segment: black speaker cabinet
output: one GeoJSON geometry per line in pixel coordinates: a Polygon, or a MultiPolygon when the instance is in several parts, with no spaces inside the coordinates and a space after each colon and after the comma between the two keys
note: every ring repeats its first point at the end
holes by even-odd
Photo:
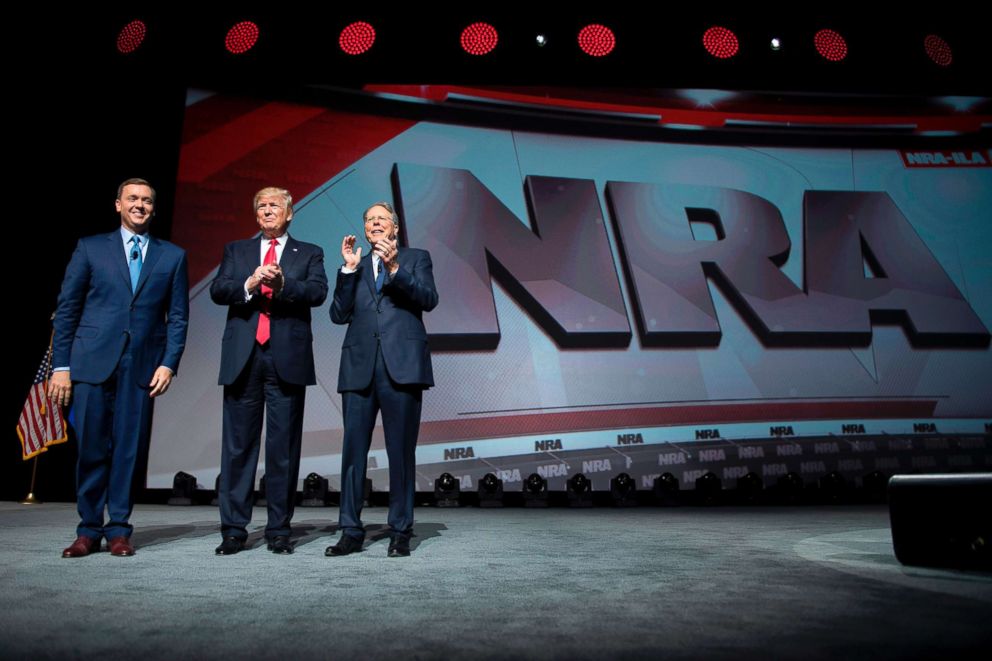
{"type": "Polygon", "coordinates": [[[888,484],[891,529],[895,554],[900,563],[911,565],[987,570],[992,569],[992,473],[966,474],[896,475],[891,478],[888,484]]]}

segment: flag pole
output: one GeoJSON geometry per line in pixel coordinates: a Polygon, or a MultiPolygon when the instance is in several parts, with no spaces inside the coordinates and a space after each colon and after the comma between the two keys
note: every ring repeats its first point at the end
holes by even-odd
{"type": "Polygon", "coordinates": [[[35,456],[33,462],[32,474],[29,492],[23,500],[19,501],[21,505],[27,505],[42,504],[42,501],[36,497],[34,493],[38,461],[38,456],[35,456]]]}

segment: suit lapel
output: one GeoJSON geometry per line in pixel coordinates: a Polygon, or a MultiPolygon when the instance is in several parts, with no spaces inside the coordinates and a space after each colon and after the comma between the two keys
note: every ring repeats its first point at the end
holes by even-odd
{"type": "MultiPolygon", "coordinates": [[[[161,255],[161,246],[159,241],[150,235],[146,235],[148,240],[148,244],[143,261],[137,285],[134,292],[135,298],[141,291],[150,274],[161,255]]],[[[128,282],[130,285],[130,276],[128,272],[128,282]]]]}
{"type": "Polygon", "coordinates": [[[371,253],[365,257],[363,257],[360,263],[360,274],[361,278],[366,284],[369,289],[370,294],[373,300],[377,300],[378,298],[375,289],[375,285],[371,253]]]}
{"type": "Polygon", "coordinates": [[[298,256],[299,246],[299,242],[295,241],[292,237],[287,236],[287,240],[282,252],[282,255],[279,261],[279,265],[284,274],[289,272],[292,267],[295,263],[298,256]]]}
{"type": "Polygon", "coordinates": [[[126,286],[127,291],[131,292],[130,272],[129,272],[127,251],[124,248],[120,228],[108,235],[109,249],[109,253],[112,263],[117,264],[117,269],[126,286]]]}

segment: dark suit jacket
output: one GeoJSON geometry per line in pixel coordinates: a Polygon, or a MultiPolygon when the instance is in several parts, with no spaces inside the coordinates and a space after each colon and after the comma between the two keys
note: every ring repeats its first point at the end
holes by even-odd
{"type": "MultiPolygon", "coordinates": [[[[328,285],[323,263],[323,251],[318,245],[298,241],[289,236],[279,261],[285,283],[281,292],[272,299],[270,311],[270,346],[278,377],[286,382],[301,385],[312,385],[316,383],[312,345],[311,308],[321,305],[327,297],[328,285]]],[[[244,301],[244,284],[260,263],[260,237],[226,244],[220,269],[210,288],[211,298],[215,303],[229,306],[225,331],[223,336],[219,385],[230,385],[236,380],[245,367],[254,347],[260,307],[261,296],[258,292],[248,301],[244,301]]]]}
{"type": "Polygon", "coordinates": [[[132,293],[127,259],[119,228],[113,232],[84,238],[79,241],[67,268],[54,320],[53,363],[55,367],[69,366],[72,380],[96,384],[106,381],[113,373],[129,340],[133,359],[133,370],[138,386],[147,387],[156,368],[163,365],[176,372],[185,346],[189,308],[187,264],[185,251],[169,242],[150,237],[136,291],[132,293]]]}
{"type": "Polygon", "coordinates": [[[371,383],[377,346],[381,346],[384,361],[390,375],[397,383],[430,386],[434,385],[427,335],[421,313],[432,310],[439,302],[433,277],[431,257],[427,251],[411,248],[400,248],[397,257],[400,267],[391,282],[387,277],[380,300],[376,298],[371,255],[363,257],[355,274],[343,274],[339,268],[330,315],[335,324],[349,324],[342,348],[338,387],[339,392],[363,389],[371,383]]]}

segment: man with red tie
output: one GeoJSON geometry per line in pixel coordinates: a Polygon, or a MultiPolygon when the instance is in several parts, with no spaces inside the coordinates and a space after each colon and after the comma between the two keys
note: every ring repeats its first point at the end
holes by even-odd
{"type": "Polygon", "coordinates": [[[316,384],[312,346],[311,309],[324,303],[328,289],[321,247],[293,239],[286,231],[293,216],[292,197],[286,189],[267,187],[255,194],[253,206],[261,233],[258,237],[229,243],[210,291],[213,302],[229,307],[223,339],[219,383],[224,386],[222,453],[219,498],[223,538],[215,553],[228,556],[243,550],[252,513],[252,498],[259,452],[263,413],[266,424],[265,473],[268,516],[265,534],[269,551],[279,554],[291,554],[290,525],[294,508],[299,469],[306,386],[316,384]]]}

